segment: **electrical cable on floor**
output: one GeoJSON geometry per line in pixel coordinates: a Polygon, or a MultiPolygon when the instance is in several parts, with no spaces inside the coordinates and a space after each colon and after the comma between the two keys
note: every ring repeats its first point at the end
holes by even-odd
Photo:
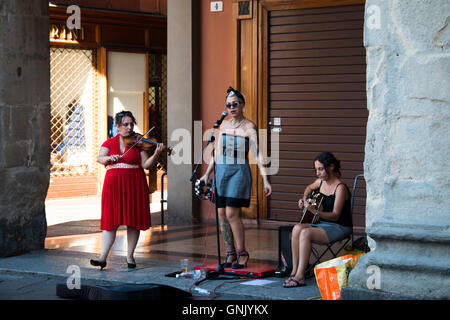
{"type": "MultiPolygon", "coordinates": [[[[194,298],[201,298],[199,297],[209,298],[213,299],[218,297],[216,290],[220,287],[227,283],[236,283],[246,281],[250,279],[243,279],[231,281],[224,281],[213,289],[212,295],[193,295],[192,292],[192,288],[198,283],[203,280],[203,269],[200,269],[201,274],[199,278],[195,279],[189,288],[189,294],[190,292],[194,298]]],[[[206,265],[208,255],[207,244],[207,240],[209,232],[209,221],[212,211],[210,206],[210,210],[208,210],[207,224],[204,243],[204,256],[203,260],[202,265],[206,265]]],[[[212,188],[212,194],[211,199],[214,199],[215,193],[214,195],[216,177],[214,176],[212,188]]],[[[204,292],[204,293],[209,292],[208,290],[197,287],[196,286],[196,290],[204,292]]],[[[205,278],[207,274],[205,271],[205,278]]],[[[215,218],[218,219],[218,217],[215,218]]]]}
{"type": "MultiPolygon", "coordinates": [[[[207,219],[206,230],[204,240],[204,256],[203,261],[201,265],[205,265],[207,263],[208,253],[207,244],[207,240],[209,232],[209,222],[211,214],[212,211],[210,206],[210,210],[208,210],[208,215],[207,219]]],[[[198,279],[195,279],[191,286],[190,286],[188,291],[192,294],[191,290],[193,286],[197,286],[196,285],[203,277],[203,269],[200,269],[201,275],[198,279]]],[[[217,296],[214,291],[214,296],[206,295],[199,295],[197,296],[193,295],[193,297],[201,297],[216,298],[217,296]]],[[[214,198],[215,177],[214,177],[212,189],[212,192],[211,199],[215,199],[214,198]]],[[[206,271],[205,273],[205,278],[206,276],[206,271]]],[[[207,290],[203,289],[201,289],[205,291],[207,290]]]]}

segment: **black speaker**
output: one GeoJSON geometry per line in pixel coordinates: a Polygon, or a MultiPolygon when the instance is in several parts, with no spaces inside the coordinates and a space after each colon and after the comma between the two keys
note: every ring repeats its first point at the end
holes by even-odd
{"type": "Polygon", "coordinates": [[[79,289],[69,289],[65,283],[56,285],[56,295],[62,298],[81,300],[158,300],[171,297],[188,298],[192,296],[190,293],[177,288],[171,287],[166,285],[154,284],[128,284],[113,286],[101,286],[81,285],[79,289]]]}
{"type": "Polygon", "coordinates": [[[293,226],[279,226],[278,230],[279,244],[279,262],[278,269],[276,275],[283,277],[292,270],[292,260],[291,241],[291,237],[293,226]]]}
{"type": "MultiPolygon", "coordinates": [[[[292,251],[291,244],[293,225],[288,226],[279,226],[278,230],[279,240],[279,265],[277,270],[274,274],[278,277],[284,277],[289,276],[292,270],[292,251]]],[[[312,267],[317,263],[317,257],[319,257],[319,253],[324,251],[320,249],[327,246],[320,245],[313,243],[311,247],[311,253],[308,264],[306,270],[305,277],[309,278],[314,276],[314,271],[312,267]]]]}

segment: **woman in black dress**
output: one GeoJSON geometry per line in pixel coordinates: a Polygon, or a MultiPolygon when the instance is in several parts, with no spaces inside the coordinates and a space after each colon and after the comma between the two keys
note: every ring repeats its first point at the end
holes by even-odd
{"type": "Polygon", "coordinates": [[[341,179],[340,166],[340,161],[336,159],[332,153],[324,152],[315,158],[314,163],[317,179],[311,184],[306,187],[303,197],[298,201],[298,206],[302,211],[305,207],[311,212],[318,215],[320,219],[319,223],[311,224],[296,224],[293,229],[291,243],[293,268],[291,274],[284,284],[283,287],[296,287],[305,285],[305,278],[304,274],[310,257],[312,244],[327,244],[344,238],[352,233],[351,200],[351,195],[349,189],[341,179]],[[307,200],[313,190],[318,190],[323,197],[321,209],[311,205],[307,200]]]}

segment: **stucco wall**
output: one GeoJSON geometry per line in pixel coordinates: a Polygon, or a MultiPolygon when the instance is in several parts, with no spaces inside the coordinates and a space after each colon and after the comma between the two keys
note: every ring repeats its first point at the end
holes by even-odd
{"type": "MultiPolygon", "coordinates": [[[[233,61],[232,50],[233,44],[232,21],[232,1],[228,0],[223,1],[223,12],[210,12],[210,0],[201,0],[201,15],[200,19],[201,23],[200,44],[200,77],[198,85],[202,89],[198,92],[200,97],[199,114],[196,120],[202,120],[202,134],[211,129],[226,108],[224,107],[227,88],[232,85],[233,75],[233,61]]],[[[213,204],[209,201],[201,201],[200,209],[202,220],[215,219],[215,209],[213,204]]],[[[203,166],[199,171],[198,178],[205,172],[207,166],[204,159],[203,166]]],[[[194,160],[197,161],[200,157],[196,154],[194,160]]],[[[203,139],[210,138],[208,134],[203,139]]],[[[200,145],[196,139],[195,144],[200,145]]],[[[209,155],[205,158],[210,159],[209,155]]],[[[202,145],[206,144],[205,140],[202,145]]]]}

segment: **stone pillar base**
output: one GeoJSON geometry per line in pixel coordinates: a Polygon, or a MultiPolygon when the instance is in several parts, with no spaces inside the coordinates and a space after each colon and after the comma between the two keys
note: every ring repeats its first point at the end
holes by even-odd
{"type": "Polygon", "coordinates": [[[449,245],[450,239],[444,226],[403,224],[380,220],[367,229],[367,233],[376,243],[376,248],[362,257],[355,268],[349,275],[349,287],[347,297],[368,297],[372,295],[376,298],[390,298],[389,294],[383,294],[383,292],[389,293],[394,297],[410,297],[410,299],[450,299],[450,292],[449,245]]]}
{"type": "Polygon", "coordinates": [[[364,33],[367,63],[367,105],[369,113],[365,147],[364,176],[366,183],[366,232],[370,239],[371,252],[362,257],[349,277],[349,290],[375,290],[395,295],[421,297],[428,299],[450,299],[450,233],[449,216],[450,198],[448,160],[450,156],[449,142],[450,132],[450,93],[448,89],[450,29],[450,21],[448,15],[450,4],[448,0],[366,0],[366,9],[364,33]]]}
{"type": "Polygon", "coordinates": [[[49,35],[49,1],[41,0],[27,1],[1,0],[0,7],[0,171],[0,257],[17,255],[44,248],[47,227],[45,213],[45,199],[49,184],[50,166],[50,68],[49,35]]]}
{"type": "Polygon", "coordinates": [[[414,296],[410,296],[395,294],[377,290],[372,290],[346,287],[341,290],[341,300],[422,300],[422,297],[414,296]]]}

